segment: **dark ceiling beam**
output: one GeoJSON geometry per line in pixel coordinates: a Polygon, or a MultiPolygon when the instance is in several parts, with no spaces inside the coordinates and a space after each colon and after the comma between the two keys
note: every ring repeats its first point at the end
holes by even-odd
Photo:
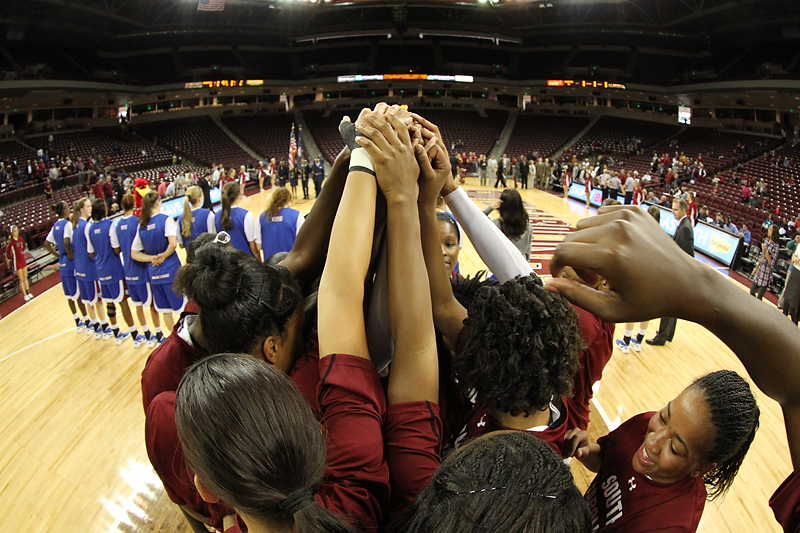
{"type": "Polygon", "coordinates": [[[29,1],[47,4],[59,7],[82,12],[113,20],[141,28],[146,27],[146,25],[142,22],[118,15],[112,12],[93,8],[74,1],[64,0],[29,0],[29,1]]]}
{"type": "Polygon", "coordinates": [[[716,14],[731,10],[732,9],[741,8],[751,4],[760,3],[767,0],[734,0],[727,3],[722,4],[702,10],[699,10],[692,13],[664,23],[664,27],[671,27],[700,18],[704,18],[716,14]]]}

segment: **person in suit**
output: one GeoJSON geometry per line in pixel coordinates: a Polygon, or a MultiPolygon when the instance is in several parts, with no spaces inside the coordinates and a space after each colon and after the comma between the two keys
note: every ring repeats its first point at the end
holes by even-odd
{"type": "MultiPolygon", "coordinates": [[[[672,208],[675,219],[679,221],[678,226],[673,237],[673,239],[684,252],[694,257],[693,232],[693,226],[687,215],[688,209],[688,205],[686,201],[682,199],[675,199],[672,204],[672,208]]],[[[669,341],[673,340],[677,322],[677,318],[665,317],[661,320],[656,336],[652,339],[645,340],[649,345],[658,346],[663,346],[669,341]]]]}
{"type": "Polygon", "coordinates": [[[211,186],[209,179],[212,175],[210,171],[206,171],[202,177],[198,181],[198,185],[202,191],[204,198],[202,208],[210,210],[213,208],[210,192],[211,186]]]}
{"type": "Polygon", "coordinates": [[[324,163],[318,156],[314,162],[313,168],[314,170],[313,177],[315,192],[315,198],[318,198],[322,189],[322,184],[325,177],[325,170],[324,163]]]}

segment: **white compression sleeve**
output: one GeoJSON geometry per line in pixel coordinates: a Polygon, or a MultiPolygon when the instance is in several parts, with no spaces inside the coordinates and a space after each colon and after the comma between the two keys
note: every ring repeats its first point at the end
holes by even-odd
{"type": "Polygon", "coordinates": [[[519,276],[526,276],[533,273],[529,263],[522,255],[517,248],[469,197],[465,191],[459,187],[444,198],[458,222],[463,228],[482,260],[501,283],[519,276]]]}

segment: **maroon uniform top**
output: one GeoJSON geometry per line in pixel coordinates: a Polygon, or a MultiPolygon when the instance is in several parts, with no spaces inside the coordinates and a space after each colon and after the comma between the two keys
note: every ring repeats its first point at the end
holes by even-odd
{"type": "Polygon", "coordinates": [[[18,270],[27,266],[26,260],[24,254],[25,246],[26,248],[25,242],[21,237],[16,240],[10,237],[6,249],[6,257],[14,270],[18,270]]]}
{"type": "Polygon", "coordinates": [[[402,514],[407,508],[427,486],[441,462],[442,442],[442,421],[439,415],[439,408],[437,404],[425,401],[416,401],[389,405],[383,429],[383,436],[385,443],[385,451],[391,479],[391,487],[390,522],[402,514]]]}
{"type": "Polygon", "coordinates": [[[590,507],[593,523],[593,531],[635,533],[657,531],[682,532],[692,533],[696,531],[702,514],[707,494],[702,477],[689,477],[671,484],[658,483],[635,471],[632,466],[632,459],[644,442],[649,420],[658,413],[650,412],[634,416],[608,435],[598,440],[603,458],[602,466],[584,496],[590,507]]]}
{"type": "Polygon", "coordinates": [[[114,196],[114,191],[112,183],[108,181],[106,181],[103,185],[103,189],[104,197],[109,198],[113,198],[114,196]]]}
{"type": "Polygon", "coordinates": [[[92,192],[96,199],[102,199],[104,198],[103,187],[100,183],[95,183],[92,187],[92,192]]]}
{"type": "Polygon", "coordinates": [[[776,519],[781,525],[786,533],[800,533],[800,477],[797,472],[793,472],[781,485],[772,496],[769,501],[770,506],[773,510],[776,519]]]}
{"type": "Polygon", "coordinates": [[[576,306],[572,306],[578,314],[581,332],[587,347],[579,356],[579,367],[574,377],[573,394],[571,401],[567,403],[567,408],[571,410],[571,418],[577,425],[571,427],[577,427],[585,431],[589,422],[589,405],[593,395],[592,385],[601,379],[603,371],[613,353],[613,336],[616,324],[605,323],[596,316],[576,306]]]}

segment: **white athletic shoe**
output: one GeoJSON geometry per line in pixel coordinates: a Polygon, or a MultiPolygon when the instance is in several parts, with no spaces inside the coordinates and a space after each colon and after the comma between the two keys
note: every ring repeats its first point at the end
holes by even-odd
{"type": "Polygon", "coordinates": [[[621,350],[624,353],[629,353],[630,349],[629,345],[625,343],[621,340],[616,340],[615,344],[616,344],[617,348],[621,350]]]}
{"type": "Polygon", "coordinates": [[[134,348],[137,348],[146,342],[146,337],[142,334],[140,334],[134,338],[133,339],[133,344],[134,348]]]}
{"type": "Polygon", "coordinates": [[[76,328],[77,333],[79,333],[83,331],[86,327],[86,324],[81,320],[78,321],[76,328]]]}
{"type": "Polygon", "coordinates": [[[116,345],[120,345],[126,338],[130,336],[130,332],[124,332],[120,331],[116,336],[115,339],[115,343],[116,345]]]}
{"type": "Polygon", "coordinates": [[[634,338],[632,338],[630,342],[631,347],[633,348],[635,352],[640,352],[642,349],[641,343],[639,342],[634,338]]]}
{"type": "Polygon", "coordinates": [[[107,326],[103,329],[102,334],[102,338],[103,340],[107,340],[111,339],[114,335],[113,332],[109,326],[107,326]]]}
{"type": "Polygon", "coordinates": [[[151,348],[155,347],[157,340],[155,334],[153,333],[147,341],[147,348],[151,348]]]}

